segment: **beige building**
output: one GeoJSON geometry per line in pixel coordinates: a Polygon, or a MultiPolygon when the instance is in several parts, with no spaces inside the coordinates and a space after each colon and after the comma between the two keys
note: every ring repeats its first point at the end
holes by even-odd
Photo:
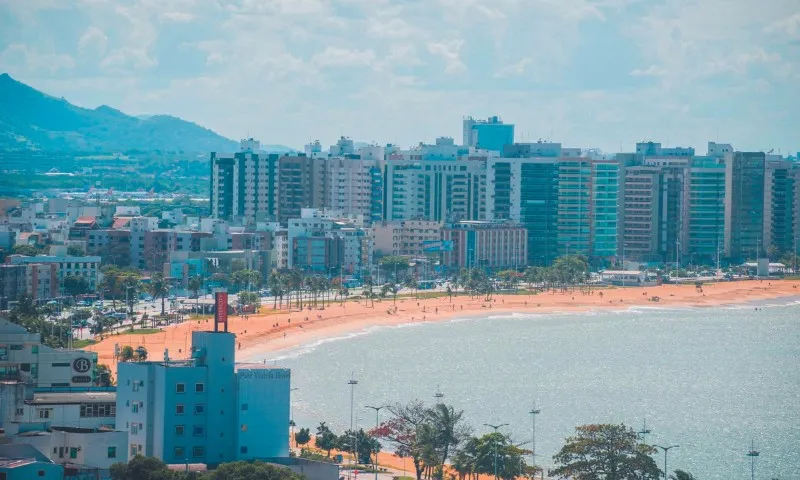
{"type": "Polygon", "coordinates": [[[418,257],[424,256],[424,249],[426,244],[441,242],[442,223],[433,221],[415,220],[406,221],[377,223],[373,225],[374,252],[382,256],[395,255],[418,257]]]}

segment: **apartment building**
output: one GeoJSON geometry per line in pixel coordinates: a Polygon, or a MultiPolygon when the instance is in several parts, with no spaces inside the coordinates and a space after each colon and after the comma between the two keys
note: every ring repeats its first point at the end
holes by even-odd
{"type": "Polygon", "coordinates": [[[731,160],[726,166],[725,228],[724,245],[725,256],[738,262],[763,256],[766,248],[764,243],[765,205],[765,187],[767,182],[766,167],[766,155],[762,152],[735,152],[731,160]]]}
{"type": "Polygon", "coordinates": [[[277,192],[279,155],[260,153],[260,143],[250,138],[241,141],[239,153],[222,153],[212,152],[210,156],[210,191],[211,211],[212,217],[228,220],[235,220],[245,223],[251,223],[261,219],[272,219],[277,215],[278,201],[277,192]]]}
{"type": "Polygon", "coordinates": [[[408,220],[396,222],[384,222],[373,224],[372,231],[375,252],[383,256],[398,255],[413,257],[424,257],[426,246],[435,244],[441,241],[442,223],[433,221],[417,220],[408,220]]]}
{"type": "Polygon", "coordinates": [[[487,221],[462,221],[442,228],[442,241],[453,246],[442,253],[444,265],[450,268],[470,268],[477,267],[497,269],[502,268],[521,268],[525,266],[527,261],[527,230],[519,224],[487,221]]]}

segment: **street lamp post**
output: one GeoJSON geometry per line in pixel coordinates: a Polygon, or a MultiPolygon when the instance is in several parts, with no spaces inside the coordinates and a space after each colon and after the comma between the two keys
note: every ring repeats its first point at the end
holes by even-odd
{"type": "Polygon", "coordinates": [[[747,454],[745,454],[751,458],[751,480],[754,480],[754,476],[755,460],[760,454],[760,452],[755,450],[754,445],[754,443],[751,439],[751,447],[747,454]]]}
{"type": "MultiPolygon", "coordinates": [[[[354,428],[354,387],[359,383],[352,375],[351,378],[348,382],[351,388],[350,428],[351,432],[353,436],[353,447],[352,449],[354,453],[354,463],[357,467],[358,460],[357,455],[357,439],[356,434],[354,428]]],[[[355,470],[351,470],[351,474],[355,470]]]]}
{"type": "Polygon", "coordinates": [[[664,446],[656,445],[652,445],[657,448],[661,448],[664,452],[664,479],[667,480],[668,471],[667,468],[667,458],[669,450],[673,448],[677,448],[680,446],[678,445],[673,445],[665,447],[664,446]]]}
{"type": "Polygon", "coordinates": [[[437,403],[441,403],[443,402],[442,400],[444,397],[445,396],[441,391],[439,387],[439,385],[437,385],[437,389],[434,395],[434,399],[435,398],[437,403]]]}
{"type": "MultiPolygon", "coordinates": [[[[494,444],[494,474],[495,480],[499,479],[498,478],[497,465],[497,440],[495,437],[494,444]]],[[[488,424],[484,424],[484,425],[494,429],[494,432],[497,433],[499,428],[510,425],[507,423],[496,425],[488,424]]]]}
{"type": "Polygon", "coordinates": [[[535,465],[536,463],[536,416],[540,413],[540,409],[536,408],[536,405],[534,401],[533,408],[529,412],[532,418],[532,464],[535,465]]]}
{"type": "MultiPolygon", "coordinates": [[[[368,405],[364,407],[375,410],[376,416],[376,420],[375,427],[377,431],[379,424],[379,411],[384,408],[388,408],[386,405],[378,406],[372,406],[368,405]]],[[[375,454],[375,459],[373,465],[375,480],[377,480],[378,476],[377,460],[378,452],[376,449],[375,454]]]]}

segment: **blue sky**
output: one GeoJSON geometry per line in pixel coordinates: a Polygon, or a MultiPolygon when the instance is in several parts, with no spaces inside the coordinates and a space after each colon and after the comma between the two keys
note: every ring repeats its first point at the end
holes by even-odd
{"type": "Polygon", "coordinates": [[[132,114],[169,113],[199,123],[233,139],[252,134],[263,142],[300,147],[314,138],[331,145],[341,134],[362,141],[408,145],[445,135],[460,138],[461,117],[498,115],[517,126],[517,141],[554,140],[569,146],[630,151],[637,140],[656,140],[670,146],[694,146],[703,153],[708,140],[733,143],[736,149],[800,151],[800,0],[658,0],[55,0],[0,0],[0,70],[34,87],[88,108],[106,104],[132,114]]]}

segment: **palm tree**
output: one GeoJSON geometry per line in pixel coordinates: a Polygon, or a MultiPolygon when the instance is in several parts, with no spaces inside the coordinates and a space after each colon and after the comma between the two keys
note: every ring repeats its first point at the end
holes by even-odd
{"type": "Polygon", "coordinates": [[[416,293],[415,293],[418,287],[418,283],[414,277],[410,275],[405,281],[404,284],[405,287],[411,289],[413,294],[414,293],[416,298],[416,293]]]}
{"type": "MultiPolygon", "coordinates": [[[[373,292],[373,284],[372,279],[369,277],[365,279],[363,287],[362,294],[365,298],[365,307],[368,301],[374,297],[373,292]]],[[[372,302],[372,306],[374,306],[374,299],[372,302]]]]}
{"type": "Polygon", "coordinates": [[[149,293],[154,299],[161,298],[161,316],[165,315],[165,299],[169,294],[169,285],[162,273],[156,273],[151,277],[151,281],[148,287],[149,293]]]}
{"type": "Polygon", "coordinates": [[[461,442],[464,437],[463,426],[461,422],[463,415],[463,411],[457,411],[451,406],[446,405],[442,403],[438,403],[432,407],[430,415],[435,431],[435,443],[438,447],[438,469],[441,476],[444,471],[444,465],[450,453],[451,447],[455,447],[461,442]]]}
{"type": "Polygon", "coordinates": [[[139,277],[134,274],[128,274],[123,277],[121,284],[122,287],[125,291],[129,310],[129,314],[133,315],[133,308],[136,302],[136,298],[142,286],[139,277]]]}
{"type": "Polygon", "coordinates": [[[277,300],[280,295],[282,301],[282,290],[283,286],[282,283],[281,274],[277,272],[273,272],[269,277],[267,283],[270,293],[273,297],[273,309],[277,309],[277,300]]]}
{"type": "Polygon", "coordinates": [[[197,306],[199,305],[199,292],[203,285],[203,279],[200,275],[196,275],[189,278],[188,282],[188,286],[189,290],[193,292],[193,293],[196,298],[196,306],[195,310],[197,310],[197,306]]]}

